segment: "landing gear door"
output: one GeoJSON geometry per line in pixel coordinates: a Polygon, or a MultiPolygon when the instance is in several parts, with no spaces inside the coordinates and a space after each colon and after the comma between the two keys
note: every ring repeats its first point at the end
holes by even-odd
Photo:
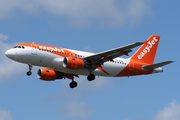
{"type": "Polygon", "coordinates": [[[31,47],[31,54],[33,55],[37,55],[37,45],[33,43],[31,45],[32,49],[31,47]]]}

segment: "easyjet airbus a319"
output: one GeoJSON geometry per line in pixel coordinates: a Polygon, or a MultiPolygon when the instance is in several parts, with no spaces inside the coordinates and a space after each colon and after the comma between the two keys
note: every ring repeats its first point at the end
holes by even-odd
{"type": "Polygon", "coordinates": [[[157,48],[160,40],[160,36],[152,35],[147,41],[143,42],[138,42],[128,45],[110,50],[98,53],[97,54],[93,53],[85,52],[74,50],[44,45],[32,43],[25,43],[16,45],[15,47],[6,51],[5,54],[8,58],[18,62],[28,64],[29,66],[29,70],[27,73],[28,76],[32,74],[31,70],[33,65],[45,67],[37,71],[37,77],[42,80],[49,81],[53,81],[57,79],[65,79],[67,78],[72,80],[69,85],[72,89],[77,86],[77,82],[75,82],[73,78],[78,77],[79,79],[79,75],[85,75],[89,81],[95,80],[95,76],[119,77],[129,76],[142,75],[163,72],[162,66],[166,65],[174,61],[169,61],[153,64],[157,48]],[[142,45],[133,56],[126,59],[120,58],[119,57],[124,55],[129,56],[128,53],[130,53],[132,48],[142,45]]]}

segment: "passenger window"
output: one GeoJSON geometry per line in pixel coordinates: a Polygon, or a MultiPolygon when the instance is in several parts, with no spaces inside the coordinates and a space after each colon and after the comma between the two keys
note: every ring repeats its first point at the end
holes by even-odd
{"type": "Polygon", "coordinates": [[[22,46],[23,49],[26,47],[22,46]]]}
{"type": "Polygon", "coordinates": [[[21,46],[18,46],[18,48],[21,48],[21,46]]]}

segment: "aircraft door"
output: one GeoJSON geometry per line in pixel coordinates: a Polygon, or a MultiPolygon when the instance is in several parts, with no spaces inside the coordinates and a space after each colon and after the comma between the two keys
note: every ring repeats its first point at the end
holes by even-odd
{"type": "Polygon", "coordinates": [[[129,70],[132,71],[134,70],[134,62],[131,60],[129,64],[129,70]]]}
{"type": "Polygon", "coordinates": [[[31,54],[36,55],[37,55],[37,45],[33,43],[31,45],[32,49],[31,50],[31,54]]]}

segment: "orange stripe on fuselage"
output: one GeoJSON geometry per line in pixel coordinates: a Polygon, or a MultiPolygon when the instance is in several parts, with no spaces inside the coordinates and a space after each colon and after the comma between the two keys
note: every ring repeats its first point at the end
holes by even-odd
{"type": "Polygon", "coordinates": [[[56,47],[39,44],[29,43],[22,43],[24,44],[19,44],[16,46],[25,46],[41,50],[41,51],[45,51],[50,53],[64,57],[82,57],[82,56],[75,53],[71,51],[67,50],[63,48],[56,47]]]}
{"type": "Polygon", "coordinates": [[[132,59],[127,66],[118,74],[114,77],[128,76],[132,76],[141,75],[151,74],[153,71],[154,70],[150,70],[146,71],[142,69],[142,65],[148,65],[144,63],[144,64],[140,62],[136,61],[132,61],[132,59]]]}

